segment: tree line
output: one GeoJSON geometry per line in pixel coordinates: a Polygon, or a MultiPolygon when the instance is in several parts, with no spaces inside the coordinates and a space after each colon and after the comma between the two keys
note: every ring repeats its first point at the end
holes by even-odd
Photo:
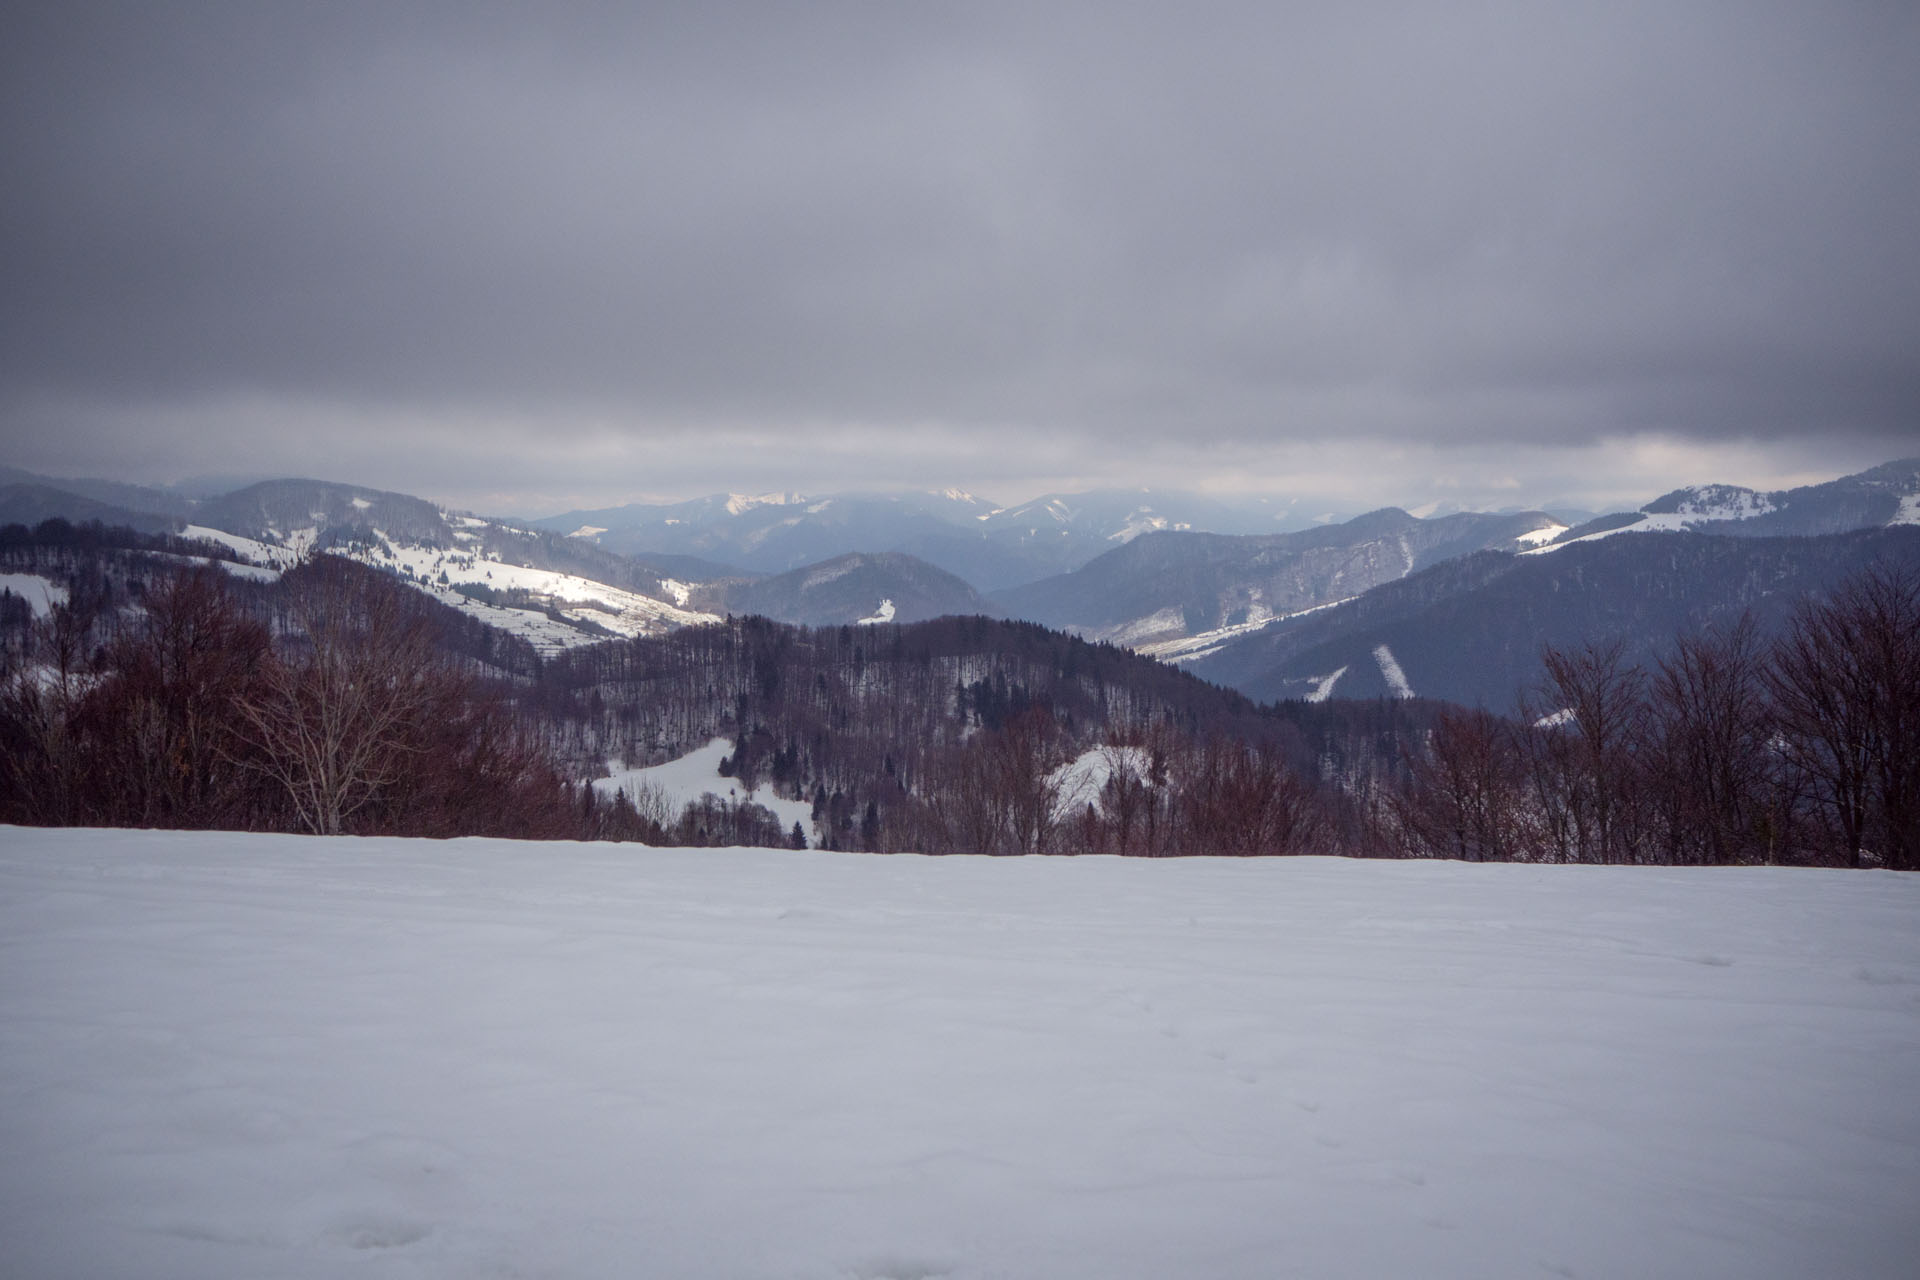
{"type": "Polygon", "coordinates": [[[1878,568],[1803,606],[1772,636],[1751,623],[1681,636],[1650,670],[1627,664],[1619,644],[1547,650],[1518,717],[1413,699],[1260,705],[1147,658],[1024,623],[957,617],[906,626],[799,628],[752,617],[546,657],[366,566],[323,554],[266,583],[195,565],[175,545],[122,540],[111,557],[69,529],[52,539],[0,538],[0,564],[61,575],[71,598],[40,619],[11,597],[0,599],[0,819],[8,822],[639,840],[660,845],[801,844],[884,852],[1164,856],[1316,853],[1567,862],[1920,867],[1920,587],[1912,570],[1878,568]],[[662,763],[716,738],[728,740],[726,770],[748,792],[762,783],[811,807],[806,829],[785,828],[760,806],[715,798],[677,807],[658,794],[602,796],[589,783],[609,767],[662,763]]]}
{"type": "Polygon", "coordinates": [[[1623,662],[1617,642],[1543,653],[1543,677],[1517,721],[1479,711],[1450,710],[1440,718],[1384,819],[1392,838],[1417,855],[1463,859],[1646,864],[1797,864],[1920,869],[1920,577],[1912,569],[1880,566],[1850,578],[1826,599],[1803,601],[1782,631],[1770,640],[1747,618],[1723,629],[1683,634],[1650,671],[1623,662]]]}
{"type": "Polygon", "coordinates": [[[320,556],[288,572],[270,586],[237,582],[222,570],[202,566],[125,580],[123,606],[87,590],[113,580],[75,581],[68,598],[14,638],[0,686],[0,820],[28,824],[241,829],[339,834],[555,836],[572,834],[571,792],[543,748],[517,726],[509,703],[461,649],[446,610],[387,577],[340,557],[320,556]]]}

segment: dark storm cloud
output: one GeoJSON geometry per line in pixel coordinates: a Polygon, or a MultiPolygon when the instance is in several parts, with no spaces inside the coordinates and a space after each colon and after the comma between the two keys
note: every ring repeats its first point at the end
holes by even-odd
{"type": "Polygon", "coordinates": [[[1423,448],[1522,440],[1535,449],[1642,432],[1682,443],[1840,435],[1869,457],[1908,449],[1920,429],[1919,22],[1911,5],[1385,6],[630,6],[63,4],[14,13],[0,59],[5,155],[0,413],[15,448],[56,429],[102,453],[242,450],[329,423],[333,458],[467,453],[476,486],[539,443],[551,469],[641,456],[698,488],[727,483],[701,450],[724,438],[742,451],[900,478],[1023,447],[1164,466],[1170,436],[1205,440],[1219,469],[1335,438],[1423,448]]]}

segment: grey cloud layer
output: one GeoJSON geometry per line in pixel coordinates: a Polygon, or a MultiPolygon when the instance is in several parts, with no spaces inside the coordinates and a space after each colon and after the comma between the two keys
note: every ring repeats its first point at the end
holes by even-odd
{"type": "Polygon", "coordinates": [[[1586,441],[1611,433],[1788,440],[1821,430],[1902,447],[1920,433],[1920,160],[1920,21],[1911,5],[1329,6],[662,6],[94,6],[61,4],[22,17],[0,56],[8,179],[1,190],[0,409],[9,432],[86,417],[85,404],[187,406],[224,399],[364,406],[382,420],[481,417],[576,435],[583,424],[664,444],[713,427],[1030,429],[1115,447],[1173,432],[1247,447],[1342,434],[1421,442],[1586,441]]]}

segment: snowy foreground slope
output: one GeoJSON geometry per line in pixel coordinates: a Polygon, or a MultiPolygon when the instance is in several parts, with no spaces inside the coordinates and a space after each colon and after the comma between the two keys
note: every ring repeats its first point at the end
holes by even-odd
{"type": "Polygon", "coordinates": [[[1087,1277],[1910,1277],[1920,1247],[1920,878],[1871,873],[1495,867],[1403,863],[932,859],[760,851],[0,829],[0,1273],[25,1277],[1087,1277]]]}

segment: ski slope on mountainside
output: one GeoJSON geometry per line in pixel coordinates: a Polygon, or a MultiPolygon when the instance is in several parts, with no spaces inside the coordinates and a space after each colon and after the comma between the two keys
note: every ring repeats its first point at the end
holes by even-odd
{"type": "Polygon", "coordinates": [[[1497,866],[1396,862],[944,858],[564,844],[11,829],[0,831],[0,1236],[9,1275],[183,1280],[273,1277],[1026,1278],[1053,1280],[1668,1276],[1699,1280],[1905,1279],[1920,1253],[1920,877],[1865,872],[1497,866]]]}

